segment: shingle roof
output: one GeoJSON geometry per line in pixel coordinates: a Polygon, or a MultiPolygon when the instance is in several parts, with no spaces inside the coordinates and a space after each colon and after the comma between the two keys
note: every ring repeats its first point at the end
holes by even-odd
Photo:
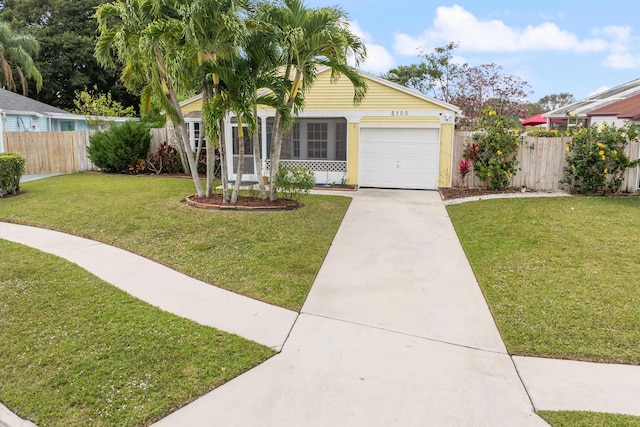
{"type": "Polygon", "coordinates": [[[640,94],[637,94],[626,99],[612,103],[602,107],[587,112],[587,116],[615,116],[619,118],[635,119],[640,117],[640,94]]]}
{"type": "Polygon", "coordinates": [[[33,112],[41,114],[49,114],[53,113],[58,114],[71,114],[66,111],[41,102],[4,89],[0,89],[0,110],[10,111],[33,112]]]}

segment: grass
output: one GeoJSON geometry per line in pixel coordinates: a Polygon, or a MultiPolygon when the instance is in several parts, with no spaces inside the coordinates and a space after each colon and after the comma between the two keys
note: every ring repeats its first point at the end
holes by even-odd
{"type": "Polygon", "coordinates": [[[201,280],[244,295],[293,310],[300,309],[350,202],[350,198],[335,196],[303,196],[304,208],[286,212],[255,212],[207,211],[189,207],[181,203],[182,198],[194,192],[191,179],[92,174],[74,174],[21,184],[24,195],[0,200],[0,220],[50,228],[90,238],[132,251],[201,280]]]}
{"type": "Polygon", "coordinates": [[[0,349],[0,400],[20,416],[32,420],[39,426],[130,426],[147,425],[269,358],[275,352],[265,347],[233,335],[205,327],[160,310],[133,298],[65,260],[24,246],[0,240],[0,349]]]}
{"type": "Polygon", "coordinates": [[[640,288],[637,284],[640,240],[640,198],[562,197],[556,198],[490,200],[449,206],[448,211],[497,323],[508,350],[512,354],[604,362],[640,364],[640,288]]]}
{"type": "Polygon", "coordinates": [[[640,427],[640,417],[629,416],[625,415],[588,412],[556,411],[558,412],[543,411],[538,414],[545,420],[555,427],[640,427]]]}

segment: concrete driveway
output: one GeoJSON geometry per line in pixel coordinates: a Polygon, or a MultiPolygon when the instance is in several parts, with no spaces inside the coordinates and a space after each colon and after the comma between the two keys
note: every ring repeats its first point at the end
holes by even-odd
{"type": "Polygon", "coordinates": [[[380,426],[547,426],[537,415],[503,343],[437,192],[364,189],[357,192],[297,321],[280,354],[158,422],[157,426],[380,426]]]}

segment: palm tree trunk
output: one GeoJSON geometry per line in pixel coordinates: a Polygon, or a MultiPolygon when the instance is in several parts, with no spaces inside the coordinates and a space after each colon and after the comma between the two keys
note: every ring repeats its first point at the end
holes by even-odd
{"type": "Polygon", "coordinates": [[[254,154],[254,168],[256,176],[262,199],[267,199],[268,197],[262,171],[262,160],[260,154],[260,147],[258,135],[254,133],[252,137],[252,142],[254,154]]]}
{"type": "Polygon", "coordinates": [[[229,203],[230,200],[228,190],[229,181],[228,180],[227,150],[226,145],[226,139],[225,124],[224,119],[220,119],[219,123],[220,135],[220,140],[219,144],[220,148],[220,155],[221,175],[222,187],[223,203],[229,203]]]}
{"type": "Polygon", "coordinates": [[[278,171],[282,145],[281,124],[281,115],[276,111],[274,119],[274,123],[272,133],[272,141],[270,153],[269,184],[270,184],[269,195],[270,200],[273,201],[277,200],[277,195],[275,183],[275,178],[278,171]]]}
{"type": "MultiPolygon", "coordinates": [[[[257,126],[255,131],[252,136],[252,142],[254,157],[254,169],[258,183],[259,188],[261,193],[261,197],[264,201],[268,197],[265,184],[263,179],[262,166],[262,159],[258,134],[260,128],[261,127],[257,126]]],[[[256,123],[258,123],[259,117],[258,119],[257,113],[254,113],[256,123]]]]}
{"type": "MultiPolygon", "coordinates": [[[[282,118],[278,112],[276,112],[274,120],[273,137],[271,151],[270,182],[270,200],[274,201],[277,200],[277,193],[275,189],[274,180],[278,170],[281,153],[282,143],[284,136],[285,129],[282,128],[281,123],[282,118]]],[[[296,73],[287,103],[289,111],[293,110],[294,103],[302,80],[302,72],[296,69],[296,73]]],[[[289,68],[286,73],[289,74],[289,68]]]]}
{"type": "Polygon", "coordinates": [[[243,173],[244,165],[244,158],[245,154],[244,143],[244,133],[242,119],[240,115],[237,115],[238,133],[239,155],[235,182],[231,199],[231,203],[233,204],[237,203],[238,194],[241,183],[243,173]]]}
{"type": "Polygon", "coordinates": [[[179,142],[181,142],[187,157],[190,170],[198,196],[203,196],[204,194],[197,170],[197,165],[196,160],[192,154],[190,145],[186,130],[185,122],[175,90],[171,81],[168,77],[166,70],[166,66],[163,55],[157,47],[155,50],[155,55],[160,74],[166,86],[167,90],[166,96],[175,110],[175,113],[178,119],[175,125],[176,135],[179,142]]]}
{"type": "Polygon", "coordinates": [[[169,118],[167,118],[166,126],[167,134],[167,139],[169,144],[177,149],[182,167],[184,172],[188,174],[190,173],[190,169],[188,161],[182,142],[178,141],[178,138],[176,134],[175,125],[173,121],[169,118]]]}
{"type": "MultiPolygon", "coordinates": [[[[217,136],[213,128],[205,124],[206,119],[203,115],[203,130],[208,142],[206,153],[206,197],[211,197],[213,190],[213,185],[215,162],[215,149],[217,140],[217,136]]],[[[209,101],[209,91],[205,89],[203,91],[203,105],[209,101]]]]}

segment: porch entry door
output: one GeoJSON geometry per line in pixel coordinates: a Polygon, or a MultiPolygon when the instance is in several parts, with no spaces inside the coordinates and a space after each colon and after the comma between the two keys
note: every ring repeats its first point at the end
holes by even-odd
{"type": "Polygon", "coordinates": [[[359,186],[366,187],[410,189],[437,189],[439,164],[439,129],[435,128],[361,128],[360,134],[359,163],[359,186]]]}

